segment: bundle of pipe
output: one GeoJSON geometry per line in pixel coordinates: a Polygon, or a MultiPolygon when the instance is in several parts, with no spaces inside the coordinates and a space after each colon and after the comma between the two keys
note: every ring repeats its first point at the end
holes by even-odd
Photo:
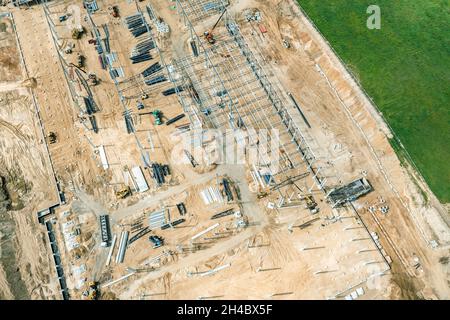
{"type": "Polygon", "coordinates": [[[120,239],[118,252],[116,258],[116,263],[122,263],[124,259],[125,251],[127,247],[129,231],[123,231],[120,239]]]}
{"type": "Polygon", "coordinates": [[[97,56],[99,57],[99,61],[101,65],[101,68],[105,70],[106,70],[106,64],[104,60],[102,55],[97,56]]]}
{"type": "Polygon", "coordinates": [[[167,81],[167,80],[165,76],[158,76],[147,80],[145,80],[145,84],[149,86],[152,85],[163,82],[167,81]]]}
{"type": "Polygon", "coordinates": [[[110,72],[109,72],[112,79],[119,77],[119,74],[117,70],[115,69],[111,69],[110,72]]]}
{"type": "Polygon", "coordinates": [[[230,201],[234,200],[233,199],[233,195],[229,185],[229,183],[227,179],[223,179],[223,184],[225,192],[227,196],[227,200],[230,201]]]}
{"type": "Polygon", "coordinates": [[[92,129],[95,132],[93,133],[98,133],[98,128],[95,116],[93,115],[89,116],[89,118],[91,123],[92,129]]]}
{"type": "Polygon", "coordinates": [[[123,113],[127,130],[128,135],[129,134],[135,131],[134,128],[133,120],[132,120],[130,112],[125,112],[123,113]]]}
{"type": "Polygon", "coordinates": [[[165,176],[169,175],[170,174],[170,170],[168,165],[162,165],[157,163],[153,163],[152,166],[153,177],[159,186],[160,185],[164,183],[165,183],[165,176]]]}
{"type": "Polygon", "coordinates": [[[151,66],[147,68],[141,73],[143,77],[147,77],[161,70],[162,70],[162,66],[158,63],[160,62],[157,62],[151,65],[151,66]]]}
{"type": "Polygon", "coordinates": [[[195,57],[198,57],[199,53],[198,54],[198,49],[196,44],[195,41],[191,41],[190,43],[193,53],[195,57]]]}
{"type": "Polygon", "coordinates": [[[167,126],[185,117],[185,114],[181,114],[167,121],[166,124],[167,126]]]}
{"type": "Polygon", "coordinates": [[[230,209],[226,210],[222,212],[215,214],[210,218],[212,219],[216,219],[230,215],[234,214],[234,209],[230,209]]]}
{"type": "Polygon", "coordinates": [[[165,96],[168,96],[173,94],[177,92],[181,92],[185,90],[184,89],[182,86],[176,86],[178,87],[171,88],[164,91],[161,93],[165,96]]]}
{"type": "Polygon", "coordinates": [[[104,39],[103,40],[105,45],[105,49],[107,53],[110,53],[110,45],[109,40],[110,39],[106,38],[104,39]]]}
{"type": "Polygon", "coordinates": [[[145,235],[151,232],[151,229],[148,227],[146,227],[140,231],[135,235],[129,239],[128,244],[129,245],[136,241],[145,235]]]}
{"type": "Polygon", "coordinates": [[[210,187],[205,189],[200,192],[201,197],[206,205],[208,205],[215,202],[223,202],[223,198],[218,188],[214,187],[210,187]]]}
{"type": "Polygon", "coordinates": [[[176,205],[178,210],[180,214],[181,215],[185,215],[187,211],[186,212],[186,208],[183,202],[180,203],[176,205]]]}
{"type": "Polygon", "coordinates": [[[147,53],[151,50],[155,48],[155,43],[150,39],[148,38],[140,42],[133,48],[131,56],[137,56],[143,54],[143,53],[147,53]]]}
{"type": "Polygon", "coordinates": [[[139,13],[132,16],[129,16],[125,18],[125,22],[127,26],[127,27],[134,37],[138,37],[148,32],[147,26],[149,29],[151,28],[144,23],[144,18],[142,14],[139,13]]]}
{"type": "Polygon", "coordinates": [[[161,226],[161,229],[164,230],[177,225],[186,221],[184,218],[181,218],[175,221],[171,222],[170,222],[161,226]]]}
{"type": "Polygon", "coordinates": [[[90,97],[83,97],[85,104],[86,108],[86,112],[88,115],[92,115],[95,111],[95,109],[92,102],[92,98],[90,97]]]}
{"type": "Polygon", "coordinates": [[[132,64],[135,64],[150,60],[152,59],[152,56],[148,53],[144,53],[137,56],[131,56],[130,59],[132,60],[132,64]]]}

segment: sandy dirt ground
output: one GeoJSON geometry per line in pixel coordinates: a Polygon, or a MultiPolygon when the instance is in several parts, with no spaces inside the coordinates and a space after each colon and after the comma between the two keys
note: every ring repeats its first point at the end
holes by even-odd
{"type": "MultiPolygon", "coordinates": [[[[449,255],[450,233],[447,226],[448,214],[414,172],[401,166],[388,141],[389,132],[377,113],[327,45],[291,0],[232,1],[227,11],[237,22],[248,45],[273,82],[295,96],[312,127],[305,130],[331,189],[363,176],[370,181],[374,191],[353,203],[354,208],[331,209],[320,191],[314,190],[313,195],[321,211],[313,216],[301,202],[293,208],[268,209],[280,199],[276,191],[260,200],[250,186],[249,167],[223,165],[193,169],[188,162],[180,162],[179,138],[173,126],[156,126],[149,112],[157,108],[163,112],[165,121],[183,111],[175,96],[162,97],[160,91],[171,87],[164,84],[148,91],[144,112],[137,110],[135,102],[145,88],[140,85],[129,86],[129,77],[142,71],[143,65],[132,65],[128,57],[135,42],[121,20],[110,16],[103,10],[92,15],[97,25],[107,24],[111,35],[109,44],[118,57],[113,66],[122,68],[125,75],[118,86],[124,96],[123,105],[107,71],[100,68],[97,52],[89,41],[92,29],[83,9],[81,22],[87,33],[78,40],[72,40],[66,23],[55,23],[59,41],[53,42],[42,6],[20,11],[12,8],[28,74],[17,76],[21,59],[12,36],[0,41],[0,66],[6,70],[0,77],[0,148],[8,151],[0,159],[29,186],[22,198],[25,206],[12,214],[0,231],[15,235],[14,245],[3,245],[14,269],[0,265],[0,296],[6,298],[56,298],[56,277],[42,226],[36,227],[35,212],[56,203],[54,182],[44,143],[45,135],[55,131],[58,142],[48,145],[56,176],[68,202],[55,211],[57,237],[71,298],[79,300],[87,279],[101,282],[103,298],[144,299],[222,298],[227,299],[310,299],[343,298],[359,287],[364,289],[363,299],[449,299],[449,265],[438,262],[449,255]],[[173,220],[183,218],[186,222],[174,228],[155,232],[165,238],[166,246],[153,250],[146,236],[129,246],[123,263],[115,264],[118,244],[113,249],[113,259],[109,266],[104,265],[110,249],[100,247],[99,215],[110,213],[112,233],[117,236],[138,221],[148,226],[149,214],[166,207],[173,220]],[[97,74],[101,83],[91,88],[100,110],[95,114],[100,132],[94,133],[70,94],[69,85],[80,95],[83,90],[70,67],[66,81],[56,50],[71,42],[75,44],[74,53],[63,56],[66,61],[74,63],[77,52],[85,57],[85,70],[97,74]],[[218,177],[227,176],[236,186],[235,200],[227,204],[205,205],[198,193],[208,186],[218,186],[218,177]],[[150,190],[121,200],[116,199],[115,192],[130,181],[123,176],[129,168],[140,165],[150,190]],[[157,187],[140,154],[147,154],[150,160],[169,165],[172,171],[165,186],[157,187]],[[248,224],[246,228],[237,227],[238,217],[231,216],[210,221],[210,215],[229,208],[241,211],[248,224]],[[123,117],[124,108],[131,110],[137,130],[135,134],[126,135],[123,117]],[[44,137],[40,131],[30,94],[31,88],[35,95],[44,129],[44,137]],[[205,235],[194,246],[191,237],[218,221],[219,226],[205,235]],[[109,169],[102,169],[98,149],[100,145],[104,146],[109,165],[109,169]],[[245,20],[245,11],[259,10],[262,18],[259,22],[245,20]],[[181,217],[174,205],[184,202],[188,213],[181,217]],[[430,201],[426,203],[417,184],[426,192],[430,201]],[[134,270],[127,280],[110,283],[129,273],[134,270]],[[388,205],[388,214],[381,213],[379,207],[388,205]],[[33,241],[21,241],[28,234],[33,234],[33,241]],[[15,279],[21,279],[16,287],[8,285],[15,279]],[[290,42],[290,48],[284,48],[282,40],[290,42]],[[268,30],[262,34],[259,23],[268,30]],[[375,231],[379,245],[371,236],[375,231]]],[[[171,33],[157,38],[161,51],[169,64],[190,53],[189,34],[171,1],[150,1],[158,15],[169,25],[171,33]]],[[[122,18],[136,12],[135,3],[100,0],[101,8],[117,3],[122,18]]],[[[81,1],[62,1],[50,8],[52,19],[57,21],[60,14],[81,1]]],[[[198,35],[211,26],[218,16],[211,16],[194,24],[198,35]]],[[[241,79],[230,72],[226,83],[238,91],[241,79]]],[[[218,46],[227,34],[222,22],[217,29],[218,46]]],[[[315,183],[309,176],[300,182],[303,191],[315,183]]],[[[4,36],[0,19],[0,39],[4,36]]],[[[298,192],[290,187],[282,192],[298,192]]],[[[298,112],[289,104],[292,113],[298,112]]]]}
{"type": "Polygon", "coordinates": [[[37,212],[47,208],[58,201],[52,172],[45,143],[45,139],[42,134],[31,92],[33,81],[29,80],[27,74],[22,65],[11,18],[5,17],[0,17],[0,25],[7,26],[0,31],[0,76],[0,175],[6,180],[6,188],[12,201],[10,210],[6,212],[1,212],[0,227],[0,265],[0,298],[7,299],[51,299],[55,297],[56,287],[51,275],[56,274],[52,267],[45,232],[37,222],[37,212]]]}
{"type": "MultiPolygon", "coordinates": [[[[448,255],[448,228],[445,222],[448,213],[434,200],[432,204],[425,204],[413,182],[410,173],[402,168],[387,140],[389,134],[373,108],[364,97],[327,46],[296,7],[289,1],[274,1],[270,3],[276,8],[276,16],[262,2],[254,3],[266,18],[263,22],[269,31],[267,36],[253,47],[261,49],[262,55],[288,90],[295,93],[305,110],[306,115],[312,124],[312,134],[326,148],[330,151],[337,145],[348,152],[348,156],[339,157],[328,155],[337,171],[343,172],[341,180],[346,181],[364,171],[376,191],[357,203],[367,223],[375,230],[379,230],[386,238],[400,265],[406,269],[411,267],[413,255],[419,256],[424,270],[417,276],[427,282],[423,290],[428,293],[433,290],[437,296],[448,297],[448,269],[438,262],[439,257],[448,255]],[[390,209],[388,215],[372,214],[366,208],[378,201],[377,197],[382,197],[389,205],[390,209]],[[289,49],[283,48],[279,43],[286,38],[293,46],[289,49]],[[442,246],[434,250],[430,248],[432,239],[442,246]]],[[[253,5],[240,0],[239,11],[253,5]]]]}

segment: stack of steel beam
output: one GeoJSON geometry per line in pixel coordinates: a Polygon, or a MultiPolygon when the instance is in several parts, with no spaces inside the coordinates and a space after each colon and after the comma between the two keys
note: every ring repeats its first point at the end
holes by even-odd
{"type": "Polygon", "coordinates": [[[158,185],[165,183],[165,176],[170,175],[170,170],[168,165],[162,165],[157,163],[153,163],[152,166],[152,173],[153,177],[158,185]]]}
{"type": "Polygon", "coordinates": [[[181,92],[185,90],[184,89],[182,86],[176,86],[178,87],[171,88],[164,91],[161,93],[165,96],[168,96],[173,94],[177,92],[181,92]]]}
{"type": "Polygon", "coordinates": [[[151,66],[147,68],[141,73],[143,77],[147,77],[163,69],[159,62],[157,62],[151,65],[151,66]]]}
{"type": "Polygon", "coordinates": [[[163,75],[155,77],[148,79],[147,79],[144,81],[146,85],[150,86],[155,84],[167,81],[167,78],[163,75]]]}
{"type": "Polygon", "coordinates": [[[132,56],[137,56],[142,54],[147,53],[151,50],[155,48],[155,44],[153,40],[149,38],[146,38],[135,46],[132,51],[132,56]]]}
{"type": "Polygon", "coordinates": [[[126,111],[123,113],[128,134],[135,132],[134,125],[133,121],[131,117],[131,113],[130,111],[126,111]]]}
{"type": "Polygon", "coordinates": [[[138,37],[148,32],[147,26],[149,28],[151,28],[144,23],[145,21],[143,15],[139,13],[136,14],[131,16],[126,17],[125,20],[127,27],[134,37],[138,37]]]}

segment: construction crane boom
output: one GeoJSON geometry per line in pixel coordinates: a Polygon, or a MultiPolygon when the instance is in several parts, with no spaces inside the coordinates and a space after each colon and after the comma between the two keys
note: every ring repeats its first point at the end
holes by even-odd
{"type": "Polygon", "coordinates": [[[204,34],[205,37],[208,42],[208,43],[213,44],[217,41],[214,38],[213,32],[221,20],[224,15],[226,11],[226,9],[223,10],[223,11],[216,22],[213,26],[209,31],[205,31],[204,34]]]}

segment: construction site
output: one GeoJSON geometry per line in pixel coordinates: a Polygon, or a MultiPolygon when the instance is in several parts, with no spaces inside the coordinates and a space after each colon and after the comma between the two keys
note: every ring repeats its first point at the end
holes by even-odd
{"type": "Polygon", "coordinates": [[[0,262],[0,299],[100,300],[203,299],[450,299],[448,258],[450,241],[448,212],[398,159],[388,140],[391,134],[379,114],[321,36],[292,0],[79,0],[39,1],[15,0],[0,5],[0,262]]]}

